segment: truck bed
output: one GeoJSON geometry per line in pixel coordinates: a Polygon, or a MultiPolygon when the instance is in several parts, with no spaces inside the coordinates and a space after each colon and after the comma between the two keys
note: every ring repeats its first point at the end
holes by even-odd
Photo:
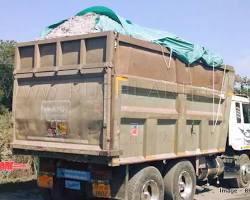
{"type": "Polygon", "coordinates": [[[110,165],[117,165],[213,153],[225,151],[231,98],[233,90],[234,74],[233,68],[229,66],[214,69],[214,71],[198,62],[189,67],[174,57],[170,57],[169,51],[156,44],[135,39],[112,32],[105,32],[92,34],[29,42],[19,43],[16,48],[16,63],[14,73],[14,98],[13,103],[14,125],[14,139],[12,144],[14,151],[21,153],[30,152],[36,155],[44,153],[49,154],[78,156],[91,161],[92,157],[107,157],[106,162],[110,165]]]}

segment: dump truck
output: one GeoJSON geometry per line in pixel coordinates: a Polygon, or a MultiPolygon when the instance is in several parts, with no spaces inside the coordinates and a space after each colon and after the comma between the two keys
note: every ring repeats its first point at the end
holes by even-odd
{"type": "Polygon", "coordinates": [[[189,200],[193,199],[197,180],[208,182],[212,180],[224,181],[236,187],[248,187],[250,183],[249,167],[250,131],[250,103],[247,97],[234,95],[234,68],[227,65],[220,67],[208,67],[200,60],[188,66],[160,45],[126,36],[112,31],[104,32],[18,43],[16,47],[16,62],[14,72],[13,110],[14,128],[14,137],[12,145],[14,154],[33,155],[39,158],[37,183],[41,189],[44,199],[103,198],[136,200],[140,199],[163,200],[161,199],[189,200]]]}

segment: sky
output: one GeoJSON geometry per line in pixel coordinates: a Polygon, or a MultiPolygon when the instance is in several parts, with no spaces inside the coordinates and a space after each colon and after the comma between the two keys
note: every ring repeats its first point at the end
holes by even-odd
{"type": "Polygon", "coordinates": [[[38,37],[44,27],[51,24],[74,15],[79,11],[88,7],[96,5],[103,5],[109,7],[121,16],[130,20],[137,24],[152,28],[163,30],[173,33],[187,40],[204,46],[217,53],[223,57],[225,63],[234,66],[237,74],[250,77],[250,0],[182,0],[136,0],[68,0],[1,0],[0,15],[0,39],[6,40],[29,41],[38,37]]]}

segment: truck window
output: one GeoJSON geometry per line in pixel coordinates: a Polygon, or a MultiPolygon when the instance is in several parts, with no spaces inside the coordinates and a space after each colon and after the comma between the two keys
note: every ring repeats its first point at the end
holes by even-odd
{"type": "Polygon", "coordinates": [[[248,104],[243,104],[242,107],[243,107],[243,111],[244,123],[250,123],[250,105],[248,104]]]}
{"type": "Polygon", "coordinates": [[[236,103],[236,113],[237,123],[241,123],[241,116],[240,103],[236,103]]]}

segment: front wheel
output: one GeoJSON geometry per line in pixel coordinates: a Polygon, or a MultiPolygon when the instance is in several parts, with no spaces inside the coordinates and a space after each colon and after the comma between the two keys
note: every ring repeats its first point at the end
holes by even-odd
{"type": "Polygon", "coordinates": [[[236,188],[245,188],[250,186],[250,162],[249,157],[245,154],[241,154],[239,158],[240,172],[236,179],[230,179],[229,182],[230,186],[236,188]]]}
{"type": "Polygon", "coordinates": [[[165,195],[165,199],[170,200],[193,200],[193,198],[195,193],[196,181],[196,177],[193,165],[190,161],[181,161],[177,163],[176,163],[173,167],[169,169],[164,177],[165,195]]]}
{"type": "Polygon", "coordinates": [[[150,166],[142,169],[136,173],[132,176],[128,183],[128,199],[131,200],[163,200],[164,198],[164,187],[163,180],[161,174],[157,168],[150,166]]]}

